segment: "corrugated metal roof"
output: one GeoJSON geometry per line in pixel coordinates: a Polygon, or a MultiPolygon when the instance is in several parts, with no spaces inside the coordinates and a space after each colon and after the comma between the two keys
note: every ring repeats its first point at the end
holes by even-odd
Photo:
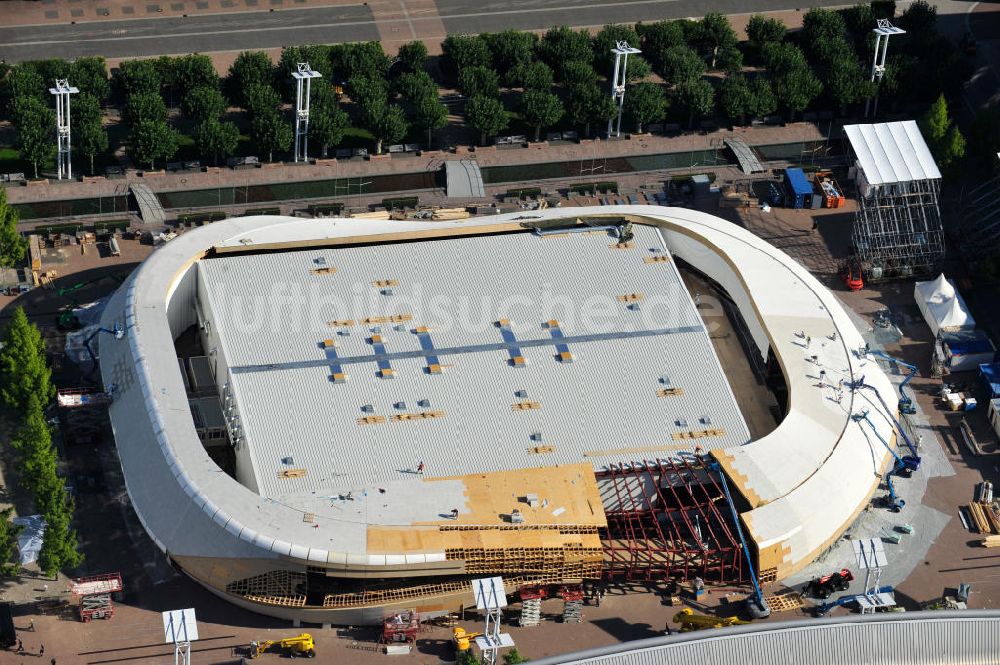
{"type": "Polygon", "coordinates": [[[286,498],[316,489],[347,489],[399,480],[421,460],[436,477],[585,461],[601,467],[611,460],[631,460],[684,449],[738,446],[749,441],[750,436],[694,305],[671,261],[649,264],[643,258],[667,253],[655,228],[639,227],[633,249],[612,249],[615,239],[602,232],[544,239],[529,233],[276,254],[222,257],[200,263],[210,301],[203,309],[219,330],[262,495],[286,498]],[[495,349],[439,356],[448,367],[441,376],[427,373],[425,356],[391,360],[395,379],[378,378],[370,337],[379,333],[388,352],[413,352],[421,348],[415,328],[428,325],[435,349],[497,343],[503,338],[494,322],[509,318],[516,339],[551,341],[552,333],[543,323],[556,318],[565,336],[608,332],[610,339],[568,343],[574,362],[558,362],[554,344],[521,348],[527,367],[510,367],[508,351],[495,349]],[[338,357],[372,356],[372,361],[343,364],[350,380],[334,385],[320,343],[328,337],[338,341],[338,357]],[[332,327],[327,322],[408,313],[414,318],[400,325],[332,327]],[[672,434],[713,428],[725,430],[725,435],[684,442],[672,434]],[[392,415],[444,411],[444,417],[414,422],[393,422],[392,415]],[[288,456],[309,474],[296,478],[278,478],[288,456]],[[644,295],[636,311],[616,298],[633,292],[644,295]],[[660,398],[663,376],[684,394],[660,398]],[[385,416],[384,424],[357,425],[358,417],[385,416]],[[515,402],[540,402],[541,409],[511,410],[515,402]],[[654,336],[621,338],[617,335],[677,329],[654,336]],[[553,446],[552,453],[530,454],[535,446],[553,446]],[[333,274],[314,274],[318,266],[336,268],[333,274]],[[611,452],[622,449],[643,449],[644,454],[611,452]],[[312,367],[282,365],[313,360],[312,367]]]}
{"type": "Polygon", "coordinates": [[[911,612],[774,622],[732,627],[717,631],[705,631],[647,639],[533,660],[538,665],[662,665],[666,663],[683,663],[687,665],[717,665],[721,663],[839,665],[862,663],[869,665],[973,665],[995,661],[1000,644],[1000,612],[993,610],[968,610],[960,612],[911,612]]]}
{"type": "Polygon", "coordinates": [[[858,163],[870,185],[879,185],[941,178],[941,174],[915,121],[908,121],[861,125],[849,125],[844,128],[858,163]]]}

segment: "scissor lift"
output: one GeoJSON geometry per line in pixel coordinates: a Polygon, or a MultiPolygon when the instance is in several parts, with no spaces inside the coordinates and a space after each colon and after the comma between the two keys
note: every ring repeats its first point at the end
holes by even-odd
{"type": "Polygon", "coordinates": [[[116,572],[80,578],[71,582],[70,591],[78,601],[79,617],[82,622],[88,622],[94,619],[111,619],[114,614],[114,607],[111,594],[123,591],[123,585],[120,573],[116,572]]]}

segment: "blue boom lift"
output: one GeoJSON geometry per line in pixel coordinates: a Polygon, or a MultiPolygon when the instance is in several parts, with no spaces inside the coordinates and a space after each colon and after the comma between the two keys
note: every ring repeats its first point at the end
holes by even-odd
{"type": "Polygon", "coordinates": [[[886,360],[891,365],[896,365],[908,369],[909,373],[899,385],[900,398],[898,404],[898,410],[902,413],[908,415],[912,415],[916,413],[912,398],[907,394],[906,389],[907,385],[917,373],[917,367],[902,361],[889,355],[882,351],[866,349],[867,353],[872,356],[886,360]]]}
{"type": "Polygon", "coordinates": [[[881,435],[869,417],[869,413],[867,409],[851,417],[857,422],[866,422],[874,434],[890,453],[895,461],[894,467],[885,476],[888,492],[888,506],[892,512],[900,512],[905,505],[905,500],[901,499],[896,493],[892,480],[894,474],[903,477],[908,477],[915,470],[919,468],[920,458],[916,456],[900,456],[881,435]]]}

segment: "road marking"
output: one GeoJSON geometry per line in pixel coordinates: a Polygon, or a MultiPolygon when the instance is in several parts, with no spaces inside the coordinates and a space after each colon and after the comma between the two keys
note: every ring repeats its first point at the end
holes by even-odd
{"type": "MultiPolygon", "coordinates": [[[[283,31],[300,31],[306,29],[316,29],[376,25],[376,20],[365,20],[288,26],[278,25],[267,27],[195,32],[88,38],[71,38],[16,42],[8,42],[3,46],[10,47],[41,46],[68,43],[82,43],[128,41],[152,39],[162,40],[180,38],[283,31]]],[[[567,6],[469,13],[421,17],[407,17],[400,19],[387,19],[383,23],[395,23],[408,22],[413,30],[413,23],[446,19],[478,18],[503,15],[511,15],[531,13],[547,13],[571,11],[578,11],[582,9],[609,8],[628,6],[673,3],[681,0],[629,0],[624,2],[596,4],[586,4],[567,6]]]]}
{"type": "Polygon", "coordinates": [[[399,3],[400,7],[407,22],[411,33],[411,38],[414,39],[417,37],[415,28],[410,16],[406,8],[404,0],[400,0],[399,3]]]}

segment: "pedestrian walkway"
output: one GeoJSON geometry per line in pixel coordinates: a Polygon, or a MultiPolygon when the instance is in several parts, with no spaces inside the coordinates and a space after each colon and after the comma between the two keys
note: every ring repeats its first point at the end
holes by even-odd
{"type": "MultiPolygon", "coordinates": [[[[504,166],[523,166],[552,162],[583,161],[718,149],[726,136],[737,136],[751,146],[823,140],[824,136],[814,123],[796,123],[782,127],[766,126],[690,134],[674,137],[643,134],[620,140],[588,140],[551,144],[545,142],[530,144],[527,148],[459,147],[455,152],[427,151],[418,156],[379,155],[366,160],[317,160],[315,164],[274,163],[256,169],[239,171],[212,167],[203,172],[176,173],[128,171],[127,182],[139,181],[153,192],[163,192],[236,187],[341,178],[365,178],[373,176],[438,171],[446,160],[474,159],[480,168],[504,166]]],[[[95,197],[105,178],[93,177],[80,182],[55,181],[31,186],[10,186],[7,190],[9,203],[30,203],[95,197]]]]}

